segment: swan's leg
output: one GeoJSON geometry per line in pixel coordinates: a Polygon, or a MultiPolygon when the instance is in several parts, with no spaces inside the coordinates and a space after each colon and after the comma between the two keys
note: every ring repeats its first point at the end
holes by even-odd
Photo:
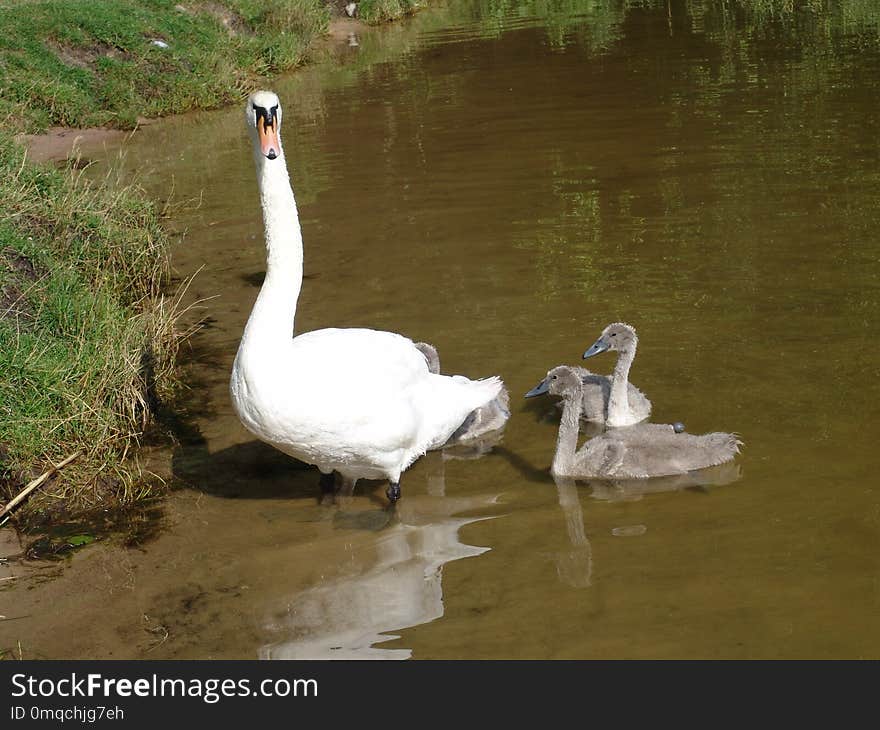
{"type": "Polygon", "coordinates": [[[390,482],[388,489],[386,491],[386,495],[390,502],[393,504],[397,502],[401,495],[401,491],[400,487],[399,482],[390,482]]]}
{"type": "Polygon", "coordinates": [[[335,490],[335,483],[336,479],[334,471],[327,473],[322,473],[319,480],[322,495],[333,494],[335,490]]]}
{"type": "Polygon", "coordinates": [[[349,505],[353,499],[353,493],[358,479],[349,478],[340,473],[337,473],[336,488],[333,498],[334,503],[343,507],[349,505]]]}

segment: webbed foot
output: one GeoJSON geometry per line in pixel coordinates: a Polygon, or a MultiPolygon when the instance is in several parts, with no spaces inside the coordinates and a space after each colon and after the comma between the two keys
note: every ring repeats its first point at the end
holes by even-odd
{"type": "Polygon", "coordinates": [[[401,491],[399,483],[392,482],[386,491],[386,495],[388,499],[392,504],[396,503],[399,499],[401,495],[401,491]]]}

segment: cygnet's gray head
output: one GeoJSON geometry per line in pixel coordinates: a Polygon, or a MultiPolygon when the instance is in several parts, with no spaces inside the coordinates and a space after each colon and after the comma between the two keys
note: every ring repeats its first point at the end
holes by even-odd
{"type": "Polygon", "coordinates": [[[548,372],[546,377],[534,388],[525,394],[525,398],[534,397],[546,393],[563,396],[575,393],[583,385],[581,375],[571,367],[562,365],[555,367],[548,372]]]}
{"type": "Polygon", "coordinates": [[[248,98],[245,113],[246,122],[258,159],[274,160],[282,154],[280,131],[282,116],[282,109],[277,95],[271,91],[258,91],[251,94],[248,98]]]}
{"type": "Polygon", "coordinates": [[[634,328],[626,323],[611,323],[605,328],[600,336],[583,354],[584,359],[594,356],[606,351],[629,351],[636,347],[638,339],[634,328]]]}
{"type": "Polygon", "coordinates": [[[440,374],[440,369],[439,356],[438,352],[434,346],[428,343],[419,342],[414,345],[423,355],[427,363],[429,372],[435,374],[440,374]]]}

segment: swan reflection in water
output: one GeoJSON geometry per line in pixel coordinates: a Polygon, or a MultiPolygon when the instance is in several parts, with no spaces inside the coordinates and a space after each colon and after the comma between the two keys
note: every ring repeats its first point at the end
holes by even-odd
{"type": "Polygon", "coordinates": [[[681,474],[641,479],[598,480],[592,479],[578,482],[591,488],[591,496],[595,499],[606,501],[637,501],[647,494],[685,490],[702,491],[707,487],[728,485],[739,480],[742,475],[741,466],[735,462],[729,462],[719,465],[681,474]]]}
{"type": "MultiPolygon", "coordinates": [[[[570,548],[553,554],[556,571],[560,581],[575,588],[589,587],[592,582],[593,561],[592,548],[586,532],[578,485],[591,487],[591,498],[606,501],[639,501],[645,494],[675,491],[686,489],[701,490],[709,486],[719,486],[732,483],[742,478],[739,464],[731,462],[711,468],[679,475],[646,479],[612,480],[586,480],[579,482],[571,478],[558,476],[554,477],[558,493],[558,501],[564,517],[570,548]]],[[[613,535],[639,535],[645,532],[644,526],[628,526],[612,529],[613,535]]]]}
{"type": "MultiPolygon", "coordinates": [[[[459,530],[465,525],[487,519],[493,516],[457,517],[453,515],[489,508],[497,502],[497,496],[489,495],[456,498],[413,495],[397,504],[395,521],[378,534],[375,546],[375,561],[367,570],[326,581],[293,596],[283,613],[270,622],[270,630],[285,637],[260,649],[260,657],[266,659],[409,659],[413,653],[409,648],[387,649],[373,645],[397,638],[396,631],[429,622],[444,616],[442,569],[447,562],[482,554],[491,548],[466,545],[459,540],[459,530]]],[[[443,493],[442,478],[434,474],[428,480],[433,492],[443,493]]],[[[433,454],[431,464],[443,466],[442,455],[433,454]]]]}
{"type": "Polygon", "coordinates": [[[564,583],[577,588],[589,587],[591,583],[593,563],[591,546],[586,534],[583,513],[575,480],[559,476],[555,481],[557,486],[559,503],[563,513],[570,546],[569,550],[557,552],[553,556],[559,580],[564,583]]]}

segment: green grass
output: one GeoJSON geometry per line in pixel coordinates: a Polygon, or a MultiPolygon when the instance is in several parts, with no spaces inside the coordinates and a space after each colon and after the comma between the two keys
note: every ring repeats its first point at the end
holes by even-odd
{"type": "Polygon", "coordinates": [[[11,498],[29,479],[76,450],[83,454],[28,502],[30,517],[40,512],[126,504],[150,491],[139,479],[136,464],[123,458],[146,426],[155,400],[168,394],[173,387],[172,364],[177,344],[172,307],[160,295],[168,273],[167,259],[168,241],[155,209],[135,187],[121,188],[112,181],[88,182],[81,172],[24,164],[24,151],[7,137],[0,139],[0,190],[4,213],[0,226],[0,497],[11,498]]]}
{"type": "Polygon", "coordinates": [[[0,117],[7,127],[34,133],[52,125],[133,127],[140,116],[152,117],[195,109],[215,107],[238,100],[255,80],[302,65],[310,42],[325,31],[330,14],[323,0],[230,0],[205,2],[189,0],[37,0],[25,4],[0,2],[0,117]],[[156,46],[153,41],[165,43],[167,48],[156,46]]]}
{"type": "Polygon", "coordinates": [[[374,24],[396,20],[416,12],[427,4],[426,0],[361,0],[358,4],[358,17],[368,23],[374,24]]]}

